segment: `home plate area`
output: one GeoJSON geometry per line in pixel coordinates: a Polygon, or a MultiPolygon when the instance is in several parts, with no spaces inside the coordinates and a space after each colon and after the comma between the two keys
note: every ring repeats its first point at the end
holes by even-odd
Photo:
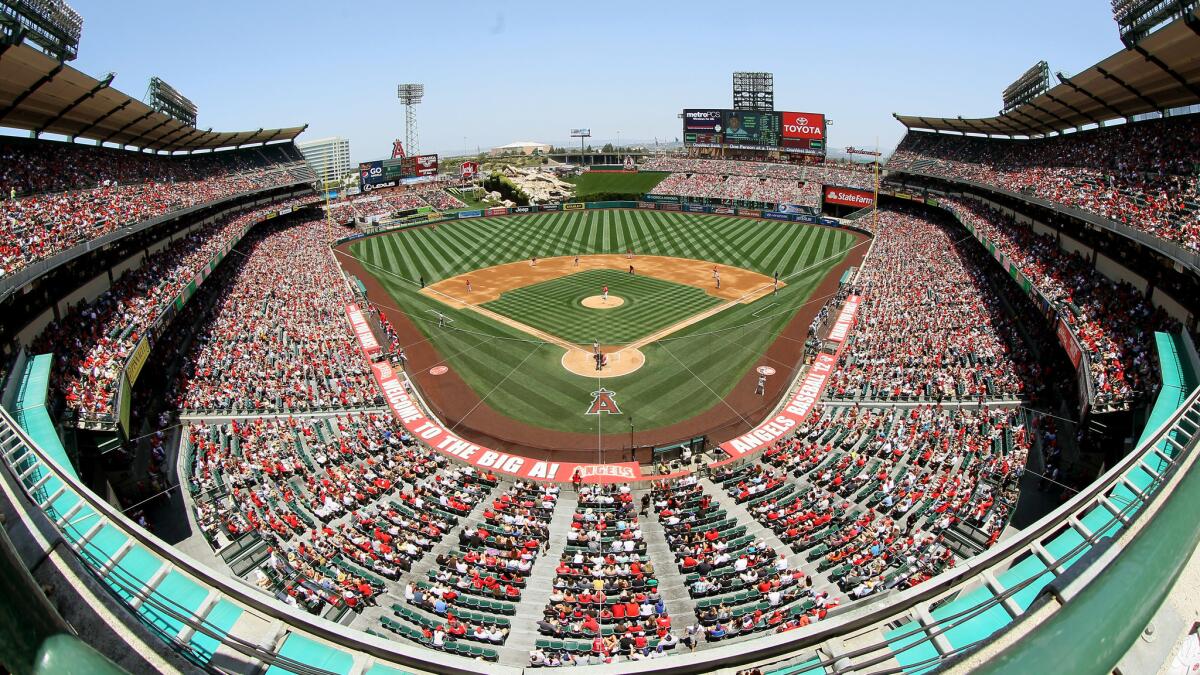
{"type": "Polygon", "coordinates": [[[578,348],[567,349],[562,358],[562,364],[565,369],[580,376],[592,378],[610,378],[623,376],[635,372],[645,364],[645,356],[641,350],[631,346],[619,347],[607,347],[601,346],[600,351],[604,358],[603,366],[597,370],[594,352],[578,348]]]}

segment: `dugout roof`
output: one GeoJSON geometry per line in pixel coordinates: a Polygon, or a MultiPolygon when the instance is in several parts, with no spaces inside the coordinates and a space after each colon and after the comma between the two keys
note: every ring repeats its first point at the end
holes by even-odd
{"type": "Polygon", "coordinates": [[[1090,68],[1070,77],[1062,78],[1059,84],[1025,104],[1005,114],[987,118],[943,118],[892,114],[896,119],[908,128],[1005,136],[1037,136],[1055,133],[1089,124],[1200,103],[1200,8],[1153,33],[1134,46],[1115,53],[1090,68]]]}
{"type": "Polygon", "coordinates": [[[98,80],[27,45],[0,44],[0,126],[83,138],[159,151],[191,151],[295,139],[307,126],[239,132],[218,132],[198,129],[152,109],[141,101],[111,87],[112,76],[98,80]]]}

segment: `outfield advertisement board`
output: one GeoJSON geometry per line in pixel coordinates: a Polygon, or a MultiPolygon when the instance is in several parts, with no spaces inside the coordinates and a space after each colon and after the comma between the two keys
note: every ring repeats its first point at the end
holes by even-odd
{"type": "Polygon", "coordinates": [[[872,191],[837,186],[825,185],[824,190],[824,201],[828,204],[834,204],[862,208],[869,207],[874,204],[874,195],[872,191]]]}
{"type": "Polygon", "coordinates": [[[686,146],[758,150],[768,149],[791,153],[825,155],[827,122],[824,115],[819,113],[784,111],[753,111],[722,109],[684,109],[683,114],[683,141],[686,146]]]}
{"type": "Polygon", "coordinates": [[[484,213],[480,210],[472,210],[468,211],[462,211],[457,213],[457,217],[460,219],[472,218],[477,217],[481,217],[484,213]]]}
{"type": "Polygon", "coordinates": [[[638,202],[638,209],[646,209],[653,210],[657,208],[657,204],[653,202],[638,202]]]}
{"type": "Polygon", "coordinates": [[[461,163],[460,168],[460,176],[464,179],[470,179],[476,176],[479,172],[479,163],[472,161],[466,161],[461,163]]]}
{"type": "Polygon", "coordinates": [[[519,214],[524,213],[531,213],[537,211],[538,207],[535,205],[529,205],[525,206],[518,206],[511,209],[511,213],[519,214]]]}
{"type": "Polygon", "coordinates": [[[438,172],[438,155],[433,154],[429,155],[420,155],[413,157],[414,170],[412,175],[420,177],[431,176],[436,176],[438,172]]]}
{"type": "Polygon", "coordinates": [[[538,205],[537,209],[540,211],[562,211],[562,204],[541,204],[543,205],[538,205]]]}
{"type": "Polygon", "coordinates": [[[505,207],[491,207],[486,209],[484,213],[489,216],[504,215],[508,214],[508,209],[505,207]]]}
{"type": "Polygon", "coordinates": [[[572,203],[566,203],[562,205],[562,210],[567,211],[580,210],[584,210],[586,207],[584,203],[580,202],[576,202],[572,203]]]}

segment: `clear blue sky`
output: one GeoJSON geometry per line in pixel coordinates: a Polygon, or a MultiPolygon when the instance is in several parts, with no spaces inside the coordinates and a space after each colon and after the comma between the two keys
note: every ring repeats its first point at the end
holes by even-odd
{"type": "Polygon", "coordinates": [[[673,140],[680,135],[677,113],[684,107],[729,107],[732,70],[763,70],[775,73],[776,109],[823,112],[835,122],[829,129],[829,147],[880,145],[890,151],[904,131],[890,113],[976,117],[997,113],[1001,90],[1040,58],[1071,75],[1121,48],[1108,0],[882,2],[873,0],[829,2],[625,2],[405,2],[213,1],[184,3],[143,0],[69,0],[86,21],[76,67],[96,77],[116,70],[115,87],[141,98],[151,74],[162,77],[198,104],[200,127],[230,131],[310,123],[301,140],[337,134],[350,138],[354,162],[385,156],[394,137],[403,137],[403,112],[394,96],[397,82],[424,82],[427,100],[417,109],[422,151],[449,154],[521,140],[564,144],[571,127],[591,127],[595,142],[673,140]]]}

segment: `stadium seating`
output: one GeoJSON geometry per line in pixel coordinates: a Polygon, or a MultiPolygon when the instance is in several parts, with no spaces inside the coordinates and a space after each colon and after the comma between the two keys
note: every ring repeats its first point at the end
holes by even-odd
{"type": "Polygon", "coordinates": [[[973,137],[917,132],[908,133],[887,163],[888,169],[917,171],[943,177],[971,180],[1033,195],[1066,206],[1082,209],[1200,251],[1200,198],[1197,193],[1197,153],[1200,146],[1200,130],[1193,116],[1181,116],[1119,125],[1042,139],[1018,140],[995,140],[973,137]]]}
{"type": "Polygon", "coordinates": [[[974,201],[948,198],[942,202],[964,222],[996,244],[1007,257],[1014,262],[1042,295],[1052,301],[1086,352],[1096,388],[1094,404],[1099,411],[1124,408],[1145,398],[1156,386],[1156,369],[1150,337],[1154,330],[1177,330],[1178,324],[1161,309],[1151,306],[1143,294],[1129,284],[1115,282],[1096,271],[1091,264],[1077,253],[1063,251],[1052,236],[1036,234],[1030,226],[974,201]]]}
{"type": "Polygon", "coordinates": [[[0,143],[0,221],[6,235],[0,245],[0,277],[116,229],[184,208],[254,190],[314,180],[314,176],[290,144],[183,157],[151,155],[57,142],[19,142],[14,138],[0,143]]]}

